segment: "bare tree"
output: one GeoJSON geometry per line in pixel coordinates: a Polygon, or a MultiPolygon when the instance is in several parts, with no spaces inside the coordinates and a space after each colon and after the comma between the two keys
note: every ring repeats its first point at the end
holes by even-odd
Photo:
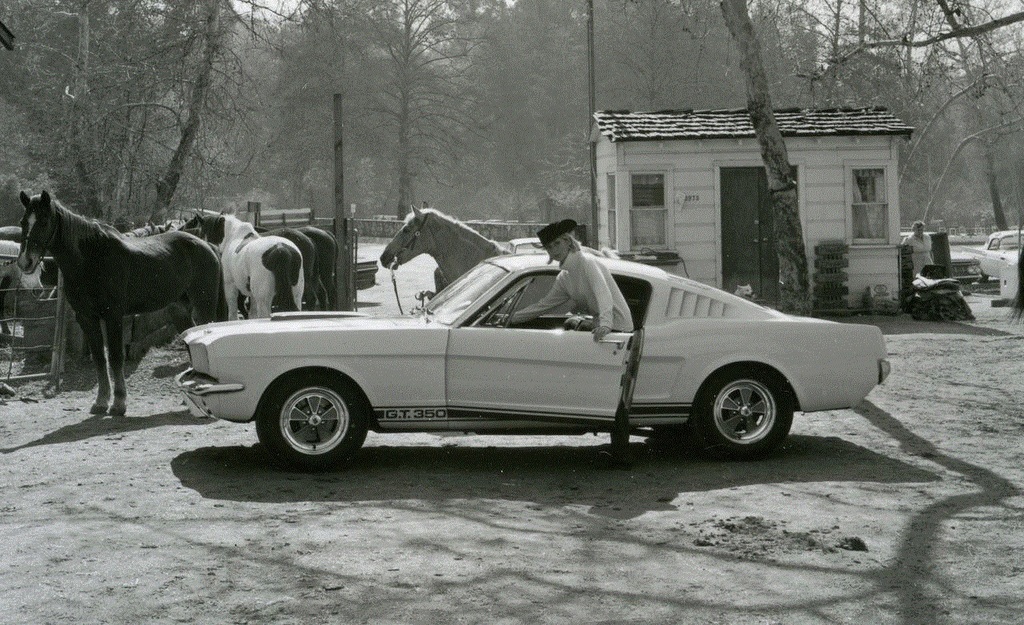
{"type": "Polygon", "coordinates": [[[183,115],[184,119],[179,138],[164,172],[156,181],[156,196],[152,213],[159,214],[170,206],[185,167],[186,161],[192,154],[202,123],[215,65],[220,53],[225,35],[221,24],[222,0],[205,0],[202,6],[203,10],[204,24],[200,40],[202,50],[196,62],[194,77],[183,115]]]}
{"type": "Polygon", "coordinates": [[[384,56],[382,60],[386,78],[380,86],[381,95],[375,110],[391,128],[395,136],[394,159],[398,185],[397,215],[404,216],[413,200],[413,182],[419,173],[431,169],[442,158],[453,156],[459,151],[459,134],[468,128],[467,105],[473,98],[467,78],[471,52],[475,42],[465,23],[466,17],[458,3],[448,0],[386,0],[370,11],[369,22],[384,56]]]}

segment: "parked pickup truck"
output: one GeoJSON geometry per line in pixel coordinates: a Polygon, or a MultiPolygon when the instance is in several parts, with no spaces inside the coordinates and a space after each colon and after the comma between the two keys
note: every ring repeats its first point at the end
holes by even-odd
{"type": "Polygon", "coordinates": [[[986,243],[979,247],[960,248],[962,251],[977,257],[980,264],[981,274],[981,280],[986,281],[990,278],[998,278],[1004,266],[1017,264],[1020,247],[1019,236],[1017,230],[996,231],[989,235],[986,243]]]}

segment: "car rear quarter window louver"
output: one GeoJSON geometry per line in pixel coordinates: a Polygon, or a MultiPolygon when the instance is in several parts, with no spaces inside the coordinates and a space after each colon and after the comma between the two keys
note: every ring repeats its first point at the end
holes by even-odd
{"type": "Polygon", "coordinates": [[[670,292],[666,313],[666,317],[686,318],[719,318],[727,316],[729,306],[722,301],[682,289],[673,288],[670,292]]]}

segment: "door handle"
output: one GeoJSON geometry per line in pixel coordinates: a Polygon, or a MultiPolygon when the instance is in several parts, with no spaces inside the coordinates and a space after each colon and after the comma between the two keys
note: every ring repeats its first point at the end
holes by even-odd
{"type": "Polygon", "coordinates": [[[616,351],[623,348],[625,344],[625,339],[621,339],[615,338],[616,339],[607,338],[603,338],[598,341],[599,344],[615,345],[616,351]]]}

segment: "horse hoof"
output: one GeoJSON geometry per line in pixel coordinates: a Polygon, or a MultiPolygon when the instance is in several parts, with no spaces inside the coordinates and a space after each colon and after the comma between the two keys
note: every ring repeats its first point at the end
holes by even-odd
{"type": "Polygon", "coordinates": [[[126,413],[126,405],[114,403],[109,409],[108,414],[112,416],[124,416],[126,413]]]}
{"type": "Polygon", "coordinates": [[[90,409],[90,413],[95,415],[99,415],[106,414],[107,410],[107,405],[105,404],[95,403],[90,409]]]}

